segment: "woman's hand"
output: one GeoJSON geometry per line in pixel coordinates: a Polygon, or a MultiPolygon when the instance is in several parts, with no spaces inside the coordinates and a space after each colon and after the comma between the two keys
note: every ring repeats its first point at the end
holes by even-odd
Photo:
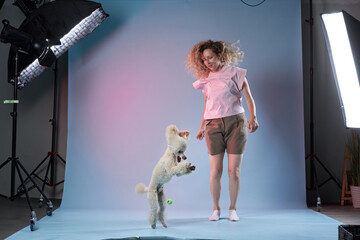
{"type": "Polygon", "coordinates": [[[259,125],[256,119],[257,118],[250,118],[250,120],[248,122],[249,133],[254,132],[258,129],[259,125]]]}
{"type": "Polygon", "coordinates": [[[205,133],[205,129],[204,128],[200,128],[200,129],[197,134],[196,137],[198,140],[202,140],[204,137],[205,133]]]}
{"type": "Polygon", "coordinates": [[[248,121],[248,125],[249,131],[250,133],[254,132],[258,129],[259,125],[256,119],[256,109],[255,102],[252,96],[248,82],[246,78],[245,77],[244,84],[242,90],[243,95],[245,96],[249,111],[250,111],[250,120],[248,121]]]}

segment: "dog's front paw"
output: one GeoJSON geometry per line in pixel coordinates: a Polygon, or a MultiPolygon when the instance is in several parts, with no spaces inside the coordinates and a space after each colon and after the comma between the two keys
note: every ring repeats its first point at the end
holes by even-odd
{"type": "Polygon", "coordinates": [[[190,164],[192,163],[187,162],[186,167],[186,174],[190,174],[191,172],[195,170],[196,167],[193,165],[190,164]]]}
{"type": "Polygon", "coordinates": [[[176,176],[181,176],[185,174],[189,174],[191,172],[190,167],[191,167],[191,163],[190,163],[186,161],[183,161],[181,162],[177,165],[175,169],[176,173],[175,172],[176,176]]]}

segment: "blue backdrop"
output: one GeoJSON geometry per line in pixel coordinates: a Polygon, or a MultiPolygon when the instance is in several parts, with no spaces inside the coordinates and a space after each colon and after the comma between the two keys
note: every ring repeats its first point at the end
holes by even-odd
{"type": "MultiPolygon", "coordinates": [[[[202,93],[193,89],[192,84],[195,79],[185,69],[186,54],[195,43],[206,39],[233,41],[240,40],[240,46],[246,55],[240,66],[248,70],[247,76],[257,108],[257,115],[260,127],[256,133],[250,134],[241,169],[241,187],[237,208],[305,208],[305,174],[302,79],[300,0],[272,0],[252,9],[238,0],[170,0],[106,0],[101,2],[105,11],[110,15],[101,26],[72,48],[69,55],[69,108],[67,164],[62,208],[97,208],[145,210],[149,206],[145,195],[136,195],[134,188],[138,182],[149,183],[153,168],[166,149],[165,131],[166,125],[173,124],[192,133],[186,156],[197,168],[193,174],[175,178],[165,186],[166,197],[174,199],[169,209],[213,209],[209,186],[209,163],[205,141],[197,141],[195,137],[198,130],[202,114],[204,101],[202,93]]],[[[221,207],[226,210],[229,205],[227,167],[227,160],[224,160],[224,171],[222,179],[221,207]]],[[[245,102],[246,113],[249,118],[245,102]]]]}

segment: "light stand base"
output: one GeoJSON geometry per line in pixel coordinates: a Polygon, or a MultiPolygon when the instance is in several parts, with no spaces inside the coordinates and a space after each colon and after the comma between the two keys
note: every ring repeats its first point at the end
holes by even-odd
{"type": "Polygon", "coordinates": [[[316,204],[318,213],[319,212],[320,212],[322,207],[321,203],[321,199],[319,191],[320,190],[318,189],[331,180],[333,180],[340,189],[342,188],[340,183],[331,173],[326,167],[320,160],[317,156],[316,154],[308,154],[305,160],[310,159],[311,169],[310,175],[311,179],[310,187],[306,189],[309,190],[314,190],[314,184],[317,193],[316,204]],[[318,184],[317,171],[316,173],[315,161],[317,161],[320,165],[326,172],[329,176],[329,178],[324,181],[320,184],[318,184]]]}
{"type": "MultiPolygon", "coordinates": [[[[52,173],[49,180],[49,177],[48,179],[49,172],[53,173],[54,170],[51,168],[53,168],[56,161],[56,158],[59,158],[62,163],[66,164],[66,161],[56,152],[48,152],[47,156],[40,162],[37,166],[29,175],[33,176],[42,182],[42,191],[44,191],[45,185],[50,187],[54,187],[60,184],[64,183],[64,180],[54,183],[54,177],[52,173]],[[46,173],[44,177],[45,178],[42,178],[36,173],[38,170],[48,159],[49,161],[47,167],[46,173]]],[[[24,190],[22,186],[18,186],[18,194],[15,196],[18,197],[24,194],[24,190]]],[[[28,188],[28,191],[33,190],[34,186],[28,188]]],[[[29,179],[27,177],[24,182],[27,183],[29,179]]]]}

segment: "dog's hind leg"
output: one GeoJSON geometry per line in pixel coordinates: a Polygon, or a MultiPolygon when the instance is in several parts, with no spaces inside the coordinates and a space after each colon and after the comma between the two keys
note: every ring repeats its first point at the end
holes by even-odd
{"type": "Polygon", "coordinates": [[[148,194],[148,198],[150,206],[150,210],[148,220],[151,225],[151,226],[154,230],[156,228],[157,214],[157,210],[158,198],[156,190],[149,190],[148,194]]]}
{"type": "Polygon", "coordinates": [[[165,212],[166,206],[166,198],[164,193],[163,188],[160,188],[160,189],[157,194],[158,196],[158,201],[160,209],[159,208],[158,217],[159,220],[165,228],[167,227],[166,222],[166,216],[165,212]]]}

